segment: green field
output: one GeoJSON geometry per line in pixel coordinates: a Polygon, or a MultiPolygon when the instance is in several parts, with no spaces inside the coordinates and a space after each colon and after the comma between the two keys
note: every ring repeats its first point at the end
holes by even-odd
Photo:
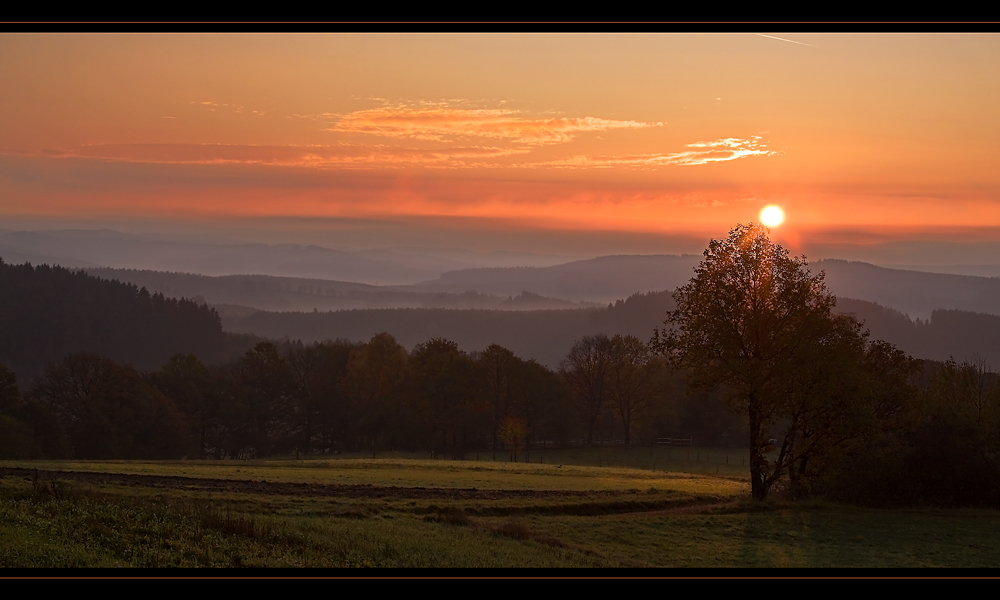
{"type": "Polygon", "coordinates": [[[504,567],[693,567],[807,567],[995,567],[1000,565],[1000,511],[934,510],[883,511],[816,503],[750,503],[744,470],[698,461],[670,460],[670,470],[644,468],[650,449],[603,449],[595,461],[596,449],[547,451],[543,463],[437,460],[401,456],[236,462],[196,461],[155,462],[0,462],[0,567],[504,567]]]}

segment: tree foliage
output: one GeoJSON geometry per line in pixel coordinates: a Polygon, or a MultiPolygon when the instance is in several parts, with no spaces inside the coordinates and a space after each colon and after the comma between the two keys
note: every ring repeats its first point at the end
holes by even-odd
{"type": "Polygon", "coordinates": [[[607,377],[609,400],[614,411],[620,419],[623,427],[625,444],[630,445],[634,422],[645,414],[658,394],[662,392],[658,387],[657,377],[663,366],[660,360],[652,354],[648,345],[634,336],[615,335],[611,340],[609,367],[607,377]]]}
{"type": "Polygon", "coordinates": [[[181,453],[187,427],[183,414],[172,400],[148,384],[136,370],[95,354],[78,353],[48,367],[31,391],[32,399],[54,415],[68,436],[73,455],[78,458],[108,459],[113,458],[137,459],[144,458],[151,459],[175,457],[181,453]]]}
{"type": "Polygon", "coordinates": [[[564,360],[560,371],[575,397],[575,406],[581,420],[586,426],[588,445],[594,442],[594,433],[600,419],[604,413],[608,395],[607,380],[611,363],[612,347],[611,339],[604,333],[592,336],[584,336],[575,343],[564,360]]]}

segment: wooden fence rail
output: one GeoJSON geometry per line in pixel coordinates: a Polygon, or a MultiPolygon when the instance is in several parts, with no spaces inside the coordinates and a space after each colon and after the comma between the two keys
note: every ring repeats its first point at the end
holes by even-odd
{"type": "Polygon", "coordinates": [[[692,438],[657,438],[657,445],[677,446],[686,447],[692,447],[692,438]]]}

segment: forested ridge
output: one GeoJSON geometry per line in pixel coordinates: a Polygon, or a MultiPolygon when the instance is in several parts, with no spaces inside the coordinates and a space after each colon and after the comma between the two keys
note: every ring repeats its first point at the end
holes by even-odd
{"type": "Polygon", "coordinates": [[[218,361],[245,342],[227,337],[223,332],[220,318],[214,309],[187,299],[175,299],[115,280],[106,280],[56,266],[9,265],[0,260],[0,359],[24,379],[41,373],[45,366],[75,352],[94,352],[141,369],[155,369],[176,353],[194,353],[210,361],[218,361]]]}

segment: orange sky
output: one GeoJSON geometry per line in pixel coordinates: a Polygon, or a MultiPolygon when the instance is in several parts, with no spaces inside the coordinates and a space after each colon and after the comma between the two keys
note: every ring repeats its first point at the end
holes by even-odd
{"type": "MultiPolygon", "coordinates": [[[[168,222],[178,231],[197,226],[279,232],[291,241],[325,231],[325,239],[355,246],[390,246],[402,236],[414,243],[587,253],[587,231],[594,234],[593,254],[617,252],[698,251],[707,237],[722,237],[735,223],[753,220],[767,203],[784,207],[787,221],[774,233],[792,247],[863,248],[890,242],[920,244],[923,239],[1000,247],[1000,36],[989,34],[763,34],[0,34],[0,228],[168,222]]],[[[977,260],[1000,265],[996,253],[977,260]]]]}

